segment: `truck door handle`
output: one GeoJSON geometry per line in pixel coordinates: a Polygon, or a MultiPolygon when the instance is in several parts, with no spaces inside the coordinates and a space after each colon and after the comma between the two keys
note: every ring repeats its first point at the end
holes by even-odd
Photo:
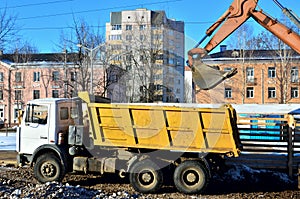
{"type": "Polygon", "coordinates": [[[40,136],[40,139],[47,139],[47,137],[40,136]]]}

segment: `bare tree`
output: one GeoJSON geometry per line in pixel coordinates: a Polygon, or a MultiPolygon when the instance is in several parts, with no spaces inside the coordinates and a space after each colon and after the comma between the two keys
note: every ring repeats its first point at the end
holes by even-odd
{"type": "Polygon", "coordinates": [[[26,63],[31,60],[33,54],[38,52],[37,47],[36,47],[32,44],[27,41],[23,41],[19,39],[14,42],[13,46],[11,46],[11,53],[13,56],[12,58],[15,63],[26,63]]]}
{"type": "Polygon", "coordinates": [[[242,97],[242,103],[245,103],[246,94],[247,80],[246,75],[247,77],[247,71],[246,66],[247,68],[249,57],[250,59],[253,55],[254,50],[256,49],[255,40],[253,36],[253,28],[247,24],[244,24],[234,33],[230,43],[232,48],[234,49],[231,55],[234,58],[236,58],[236,62],[240,65],[242,70],[238,71],[241,76],[238,83],[242,86],[238,88],[240,93],[242,97]]]}
{"type": "Polygon", "coordinates": [[[128,101],[133,102],[139,101],[141,102],[166,101],[175,101],[176,98],[173,90],[175,71],[174,67],[169,67],[165,65],[171,58],[173,56],[172,60],[176,60],[175,50],[171,51],[171,43],[173,42],[169,36],[173,30],[168,28],[168,25],[162,21],[152,21],[151,23],[141,16],[145,14],[138,13],[137,12],[132,24],[128,24],[126,31],[124,31],[123,40],[123,51],[128,52],[124,57],[124,62],[127,73],[128,81],[127,91],[128,101]],[[163,96],[167,96],[164,101],[163,96]],[[168,77],[168,79],[164,78],[162,77],[168,77]]]}
{"type": "MultiPolygon", "coordinates": [[[[97,83],[90,85],[91,71],[90,73],[91,67],[91,59],[95,65],[99,62],[99,58],[100,54],[98,51],[92,54],[86,49],[92,49],[98,46],[104,42],[104,37],[100,33],[99,29],[95,31],[87,22],[82,19],[78,20],[74,19],[69,32],[62,32],[58,46],[62,52],[63,51],[73,52],[78,50],[77,57],[73,56],[73,60],[69,60],[74,63],[74,68],[76,68],[76,80],[75,80],[79,90],[85,91],[89,89],[89,86],[96,86],[97,83]]],[[[98,77],[94,79],[99,79],[98,77]]]]}
{"type": "Polygon", "coordinates": [[[270,52],[270,56],[273,57],[273,62],[274,66],[276,69],[276,88],[279,90],[278,103],[282,103],[284,104],[288,102],[288,86],[290,81],[290,77],[291,65],[293,51],[280,40],[269,33],[261,33],[258,35],[258,39],[262,42],[262,47],[270,52]]]}
{"type": "Polygon", "coordinates": [[[0,49],[1,50],[3,50],[9,46],[6,46],[13,42],[17,36],[18,30],[16,26],[16,22],[17,16],[15,15],[10,15],[7,13],[7,9],[2,9],[4,10],[0,10],[0,45],[2,49],[0,49]]]}

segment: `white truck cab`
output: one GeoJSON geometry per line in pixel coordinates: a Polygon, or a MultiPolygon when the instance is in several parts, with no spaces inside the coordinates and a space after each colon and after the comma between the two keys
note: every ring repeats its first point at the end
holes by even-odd
{"type": "Polygon", "coordinates": [[[29,101],[22,117],[21,123],[17,130],[17,138],[16,149],[19,154],[19,158],[27,159],[26,162],[30,162],[32,156],[39,147],[47,145],[58,145],[63,143],[66,135],[68,131],[69,126],[74,124],[74,120],[77,110],[75,100],[69,99],[45,98],[47,99],[38,99],[29,101]]]}

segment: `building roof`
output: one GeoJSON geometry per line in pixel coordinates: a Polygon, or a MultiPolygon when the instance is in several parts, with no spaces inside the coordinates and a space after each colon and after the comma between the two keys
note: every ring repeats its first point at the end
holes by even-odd
{"type": "MultiPolygon", "coordinates": [[[[1,56],[0,57],[0,61],[2,61],[6,63],[17,63],[36,62],[61,62],[65,61],[65,53],[34,53],[30,54],[4,54],[1,56]]],[[[74,60],[78,60],[78,54],[76,53],[67,53],[66,58],[67,56],[67,62],[74,62],[74,60]]]]}
{"type": "MultiPolygon", "coordinates": [[[[278,54],[279,50],[239,50],[233,49],[235,50],[222,50],[219,52],[210,54],[205,57],[206,58],[238,58],[242,57],[239,55],[244,52],[244,56],[243,57],[249,58],[253,57],[257,58],[270,57],[278,57],[278,54]]],[[[296,52],[293,50],[288,49],[287,51],[289,52],[291,56],[300,58],[300,55],[296,52]]]]}

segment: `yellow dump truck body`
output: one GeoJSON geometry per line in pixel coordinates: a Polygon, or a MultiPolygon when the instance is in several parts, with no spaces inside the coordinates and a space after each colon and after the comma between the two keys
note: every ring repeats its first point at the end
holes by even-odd
{"type": "Polygon", "coordinates": [[[238,134],[235,121],[236,121],[235,110],[229,105],[225,105],[219,108],[201,108],[162,104],[118,104],[96,103],[91,102],[87,93],[83,92],[79,94],[80,98],[87,103],[91,134],[94,140],[94,145],[100,146],[137,148],[161,150],[168,150],[184,152],[219,153],[225,154],[230,153],[237,157],[239,153],[239,143],[238,134]]]}

